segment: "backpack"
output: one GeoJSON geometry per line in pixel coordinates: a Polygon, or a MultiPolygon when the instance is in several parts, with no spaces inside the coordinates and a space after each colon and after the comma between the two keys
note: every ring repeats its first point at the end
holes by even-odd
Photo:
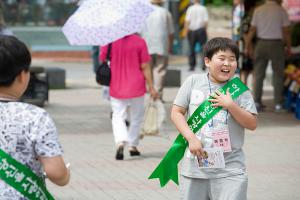
{"type": "Polygon", "coordinates": [[[110,85],[111,75],[111,70],[109,65],[110,63],[110,58],[111,44],[109,44],[107,53],[106,60],[102,63],[99,66],[96,72],[96,82],[101,85],[105,86],[109,86],[110,85]]]}

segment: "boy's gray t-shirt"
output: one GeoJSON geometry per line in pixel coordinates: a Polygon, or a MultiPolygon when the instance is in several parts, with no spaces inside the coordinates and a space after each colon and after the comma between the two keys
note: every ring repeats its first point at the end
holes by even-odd
{"type": "MultiPolygon", "coordinates": [[[[245,173],[245,159],[242,147],[244,143],[244,128],[239,125],[232,117],[228,111],[223,109],[213,117],[213,122],[214,126],[223,123],[228,125],[232,151],[224,154],[225,162],[225,169],[200,169],[197,165],[196,158],[190,153],[188,147],[182,160],[181,174],[188,177],[199,178],[218,178],[245,173]]],[[[208,74],[194,74],[187,78],[187,79],[180,88],[174,101],[174,104],[187,109],[187,120],[201,103],[208,98],[209,94],[226,84],[217,84],[208,80],[208,74]]],[[[257,112],[253,98],[249,90],[241,94],[237,99],[233,100],[241,107],[251,113],[256,114],[257,112]]],[[[206,126],[212,121],[210,121],[201,128],[205,130],[206,126]]],[[[201,130],[200,130],[195,134],[199,134],[201,130]]]]}

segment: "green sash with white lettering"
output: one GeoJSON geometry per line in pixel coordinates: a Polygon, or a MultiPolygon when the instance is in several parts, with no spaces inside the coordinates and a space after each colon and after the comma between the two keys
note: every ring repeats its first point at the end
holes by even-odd
{"type": "MultiPolygon", "coordinates": [[[[187,142],[183,136],[180,133],[175,140],[173,144],[162,160],[150,176],[149,179],[159,178],[161,187],[165,186],[169,180],[173,180],[178,186],[178,169],[177,165],[184,155],[187,146],[187,142]]],[[[187,122],[191,130],[195,133],[216,114],[223,108],[221,107],[213,107],[211,101],[207,101],[212,97],[210,97],[202,103],[194,112],[189,118],[187,122]]],[[[225,95],[227,89],[229,89],[232,99],[236,99],[241,94],[248,90],[247,86],[241,82],[241,80],[237,77],[228,82],[221,88],[218,90],[225,95]]]]}
{"type": "Polygon", "coordinates": [[[55,200],[47,190],[43,180],[39,177],[29,168],[13,158],[7,153],[0,149],[0,178],[6,183],[11,186],[22,194],[26,198],[33,200],[55,200]]]}

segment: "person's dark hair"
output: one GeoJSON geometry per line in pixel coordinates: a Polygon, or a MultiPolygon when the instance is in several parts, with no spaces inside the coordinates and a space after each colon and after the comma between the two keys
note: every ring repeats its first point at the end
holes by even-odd
{"type": "Polygon", "coordinates": [[[13,36],[8,36],[0,35],[0,86],[9,86],[13,83],[15,79],[23,70],[27,72],[29,69],[31,62],[31,55],[28,49],[25,44],[13,36]]]}
{"type": "Polygon", "coordinates": [[[210,40],[204,45],[203,50],[203,56],[209,58],[210,60],[213,56],[215,54],[221,50],[222,51],[230,50],[235,54],[237,61],[239,57],[239,51],[238,47],[234,41],[228,38],[218,37],[217,37],[210,40]]]}

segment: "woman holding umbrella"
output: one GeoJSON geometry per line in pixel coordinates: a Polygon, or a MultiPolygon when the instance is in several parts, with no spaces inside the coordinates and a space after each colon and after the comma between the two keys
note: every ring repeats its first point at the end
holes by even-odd
{"type": "MultiPolygon", "coordinates": [[[[111,105],[113,113],[112,118],[112,125],[115,142],[117,146],[116,156],[116,160],[124,160],[124,146],[129,145],[129,151],[131,156],[139,156],[140,154],[137,148],[139,141],[139,134],[144,112],[144,96],[146,92],[146,81],[151,97],[155,99],[158,98],[158,94],[153,85],[149,62],[151,58],[147,49],[146,42],[141,37],[136,34],[131,34],[116,41],[111,44],[110,60],[111,76],[110,89],[111,105]],[[129,106],[130,108],[130,117],[129,115],[130,125],[128,129],[127,129],[125,121],[127,113],[126,111],[129,106]]],[[[108,49],[108,45],[101,48],[100,57],[101,61],[105,61],[108,49]]]]}

